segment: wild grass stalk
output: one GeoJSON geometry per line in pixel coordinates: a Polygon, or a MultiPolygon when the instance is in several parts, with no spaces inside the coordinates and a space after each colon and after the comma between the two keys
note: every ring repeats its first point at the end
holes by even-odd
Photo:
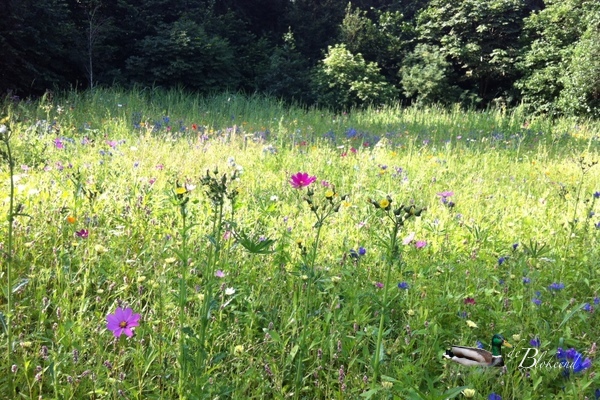
{"type": "MultiPolygon", "coordinates": [[[[5,260],[6,270],[6,308],[4,316],[2,319],[3,325],[6,335],[6,364],[2,367],[5,371],[5,376],[9,377],[15,373],[13,369],[13,337],[12,333],[13,315],[13,246],[14,234],[13,229],[15,217],[19,215],[19,211],[15,207],[15,191],[14,172],[15,162],[13,156],[11,142],[12,131],[10,122],[11,118],[10,114],[0,121],[0,140],[5,148],[0,151],[1,160],[5,162],[8,168],[9,182],[9,205],[7,213],[7,244],[3,255],[5,260]]],[[[8,395],[12,397],[15,393],[12,378],[8,378],[8,395]]]]}

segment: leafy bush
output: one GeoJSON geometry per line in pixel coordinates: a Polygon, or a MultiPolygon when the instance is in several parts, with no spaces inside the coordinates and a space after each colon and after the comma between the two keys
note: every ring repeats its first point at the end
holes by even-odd
{"type": "Polygon", "coordinates": [[[376,62],[366,62],[361,54],[352,54],[343,43],[333,46],[329,46],[327,55],[317,68],[315,79],[319,102],[323,105],[339,109],[346,109],[365,104],[381,104],[391,101],[397,94],[396,89],[384,79],[376,62]]]}

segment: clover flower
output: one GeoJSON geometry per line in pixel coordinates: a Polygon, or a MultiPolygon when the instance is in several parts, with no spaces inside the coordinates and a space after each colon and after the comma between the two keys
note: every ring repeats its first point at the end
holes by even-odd
{"type": "Polygon", "coordinates": [[[107,329],[112,331],[115,337],[120,337],[123,333],[129,337],[133,336],[132,328],[139,326],[140,314],[134,314],[132,308],[125,308],[125,309],[118,307],[115,311],[115,313],[107,315],[106,319],[107,321],[107,329]]]}

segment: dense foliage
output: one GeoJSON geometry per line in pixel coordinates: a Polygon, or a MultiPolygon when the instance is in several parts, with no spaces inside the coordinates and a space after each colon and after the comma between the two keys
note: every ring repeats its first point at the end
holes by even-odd
{"type": "Polygon", "coordinates": [[[115,85],[170,88],[181,87],[202,93],[229,90],[272,94],[287,100],[338,108],[394,102],[405,104],[460,104],[479,107],[524,105],[529,112],[597,118],[600,113],[600,50],[597,39],[600,31],[600,3],[594,0],[368,0],[256,0],[193,0],[175,3],[165,0],[9,0],[0,3],[0,91],[23,97],[42,94],[47,90],[115,85]]]}

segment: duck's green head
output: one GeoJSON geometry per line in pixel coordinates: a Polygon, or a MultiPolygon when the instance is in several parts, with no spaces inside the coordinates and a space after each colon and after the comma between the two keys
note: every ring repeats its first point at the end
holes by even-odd
{"type": "Polygon", "coordinates": [[[502,354],[501,353],[501,347],[504,346],[508,347],[512,347],[512,345],[505,340],[503,336],[499,334],[495,334],[492,338],[491,346],[492,348],[492,354],[497,356],[502,354]]]}

